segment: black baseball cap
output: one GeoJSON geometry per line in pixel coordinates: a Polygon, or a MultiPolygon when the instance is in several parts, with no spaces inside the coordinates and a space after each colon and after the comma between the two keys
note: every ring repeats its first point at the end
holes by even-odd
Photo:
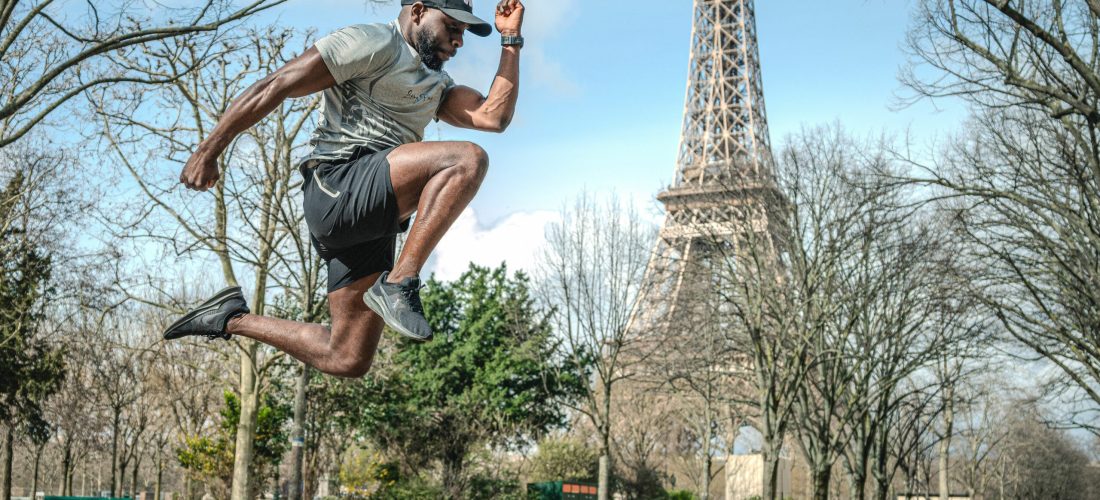
{"type": "Polygon", "coordinates": [[[472,7],[473,0],[401,0],[403,6],[415,4],[419,1],[427,7],[439,9],[454,19],[468,25],[468,30],[478,36],[485,37],[492,33],[492,26],[488,23],[472,14],[473,6],[472,7]]]}

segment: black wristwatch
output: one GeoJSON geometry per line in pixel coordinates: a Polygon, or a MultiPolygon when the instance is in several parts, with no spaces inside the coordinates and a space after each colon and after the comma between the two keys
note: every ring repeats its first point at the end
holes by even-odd
{"type": "Polygon", "coordinates": [[[522,36],[514,35],[501,35],[501,42],[502,46],[515,46],[519,48],[523,48],[524,44],[524,39],[522,36]]]}

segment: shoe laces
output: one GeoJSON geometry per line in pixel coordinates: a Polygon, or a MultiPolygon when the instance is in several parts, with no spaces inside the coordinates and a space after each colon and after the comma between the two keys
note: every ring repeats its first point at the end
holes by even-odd
{"type": "Polygon", "coordinates": [[[424,311],[419,292],[427,286],[421,285],[406,288],[402,286],[401,292],[413,311],[422,315],[424,314],[424,311]]]}

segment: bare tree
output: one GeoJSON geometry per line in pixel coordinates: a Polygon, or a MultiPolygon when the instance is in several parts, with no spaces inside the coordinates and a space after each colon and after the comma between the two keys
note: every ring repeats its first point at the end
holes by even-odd
{"type": "Polygon", "coordinates": [[[54,205],[65,208],[54,196],[57,183],[50,182],[56,168],[53,164],[61,155],[40,152],[33,148],[25,147],[18,152],[4,152],[0,157],[0,281],[0,419],[4,422],[0,440],[0,497],[9,498],[11,494],[15,441],[26,435],[41,437],[49,431],[43,407],[45,400],[58,391],[65,374],[63,354],[56,344],[45,335],[45,317],[48,310],[55,269],[52,253],[58,246],[50,244],[51,237],[61,233],[49,226],[54,221],[50,215],[37,213],[37,209],[54,205]],[[26,165],[19,165],[18,153],[26,155],[26,165]]]}
{"type": "MultiPolygon", "coordinates": [[[[888,451],[877,456],[878,461],[893,459],[895,464],[891,467],[883,465],[882,468],[890,478],[900,470],[904,476],[904,494],[919,494],[926,497],[929,489],[932,451],[938,442],[933,435],[934,422],[943,410],[943,406],[937,392],[910,388],[899,406],[899,411],[893,415],[888,428],[884,428],[880,431],[888,442],[885,447],[888,451]]],[[[883,498],[889,490],[889,482],[885,482],[876,475],[876,497],[883,498]]]]}
{"type": "Polygon", "coordinates": [[[556,308],[552,318],[572,364],[582,373],[593,372],[593,377],[581,402],[575,409],[592,423],[599,437],[599,499],[609,499],[609,474],[611,470],[612,404],[616,383],[631,377],[631,363],[639,361],[644,355],[626,354],[637,346],[627,331],[630,315],[638,297],[640,285],[648,260],[648,249],[654,234],[652,225],[644,222],[632,208],[622,206],[616,198],[602,203],[582,194],[571,207],[562,210],[562,222],[551,225],[547,232],[548,246],[541,259],[539,270],[543,301],[556,308]]]}
{"type": "Polygon", "coordinates": [[[974,356],[967,353],[962,349],[941,352],[932,369],[936,389],[942,402],[942,411],[939,417],[940,428],[933,426],[933,432],[938,442],[937,457],[938,492],[941,500],[950,500],[951,493],[952,443],[959,430],[957,426],[966,423],[957,421],[956,414],[959,408],[968,405],[970,401],[965,400],[966,383],[972,378],[974,373],[983,368],[981,364],[973,361],[974,356]]]}
{"type": "Polygon", "coordinates": [[[862,497],[868,469],[875,481],[875,498],[886,499],[897,467],[896,461],[891,465],[889,451],[890,435],[899,431],[890,427],[891,423],[905,421],[897,413],[903,411],[902,405],[914,398],[938,396],[946,413],[957,397],[952,394],[955,387],[969,379],[983,365],[977,360],[988,352],[989,325],[965,283],[965,267],[956,243],[940,221],[944,214],[934,211],[916,218],[900,230],[902,237],[892,243],[894,248],[882,253],[888,259],[880,260],[879,265],[893,269],[880,298],[875,303],[857,333],[868,347],[860,351],[867,360],[861,361],[851,405],[860,409],[848,423],[851,439],[844,458],[853,498],[862,497]]]}
{"type": "MultiPolygon", "coordinates": [[[[7,146],[25,135],[68,101],[81,96],[85,91],[119,83],[162,84],[175,82],[181,75],[151,75],[128,66],[123,58],[131,52],[144,50],[160,41],[176,39],[200,46],[207,46],[230,24],[284,2],[286,0],[254,0],[238,7],[230,0],[206,0],[188,7],[149,6],[126,1],[108,2],[88,2],[83,12],[78,13],[68,4],[51,0],[3,0],[0,4],[0,81],[8,82],[0,88],[0,148],[7,146]]],[[[195,69],[210,53],[194,60],[184,72],[195,69]]]]}
{"type": "Polygon", "coordinates": [[[681,401],[667,391],[655,389],[651,386],[637,387],[628,382],[615,393],[611,409],[612,427],[612,442],[616,479],[621,488],[616,493],[631,499],[645,499],[660,495],[665,478],[670,449],[676,446],[676,410],[681,401]]]}
{"type": "MultiPolygon", "coordinates": [[[[716,311],[724,328],[728,371],[742,366],[744,386],[732,385],[731,399],[754,409],[751,419],[763,436],[765,497],[774,496],[779,453],[788,432],[793,432],[810,468],[814,498],[827,498],[837,461],[848,474],[848,494],[854,499],[863,499],[869,474],[875,474],[880,496],[886,495],[892,471],[888,470],[887,439],[904,401],[915,391],[926,390],[922,384],[909,387],[914,378],[947,352],[959,354],[959,343],[975,337],[974,309],[955,276],[954,250],[946,241],[949,232],[934,223],[935,215],[910,205],[907,188],[892,181],[894,166],[884,142],[855,142],[838,126],[805,130],[790,138],[777,159],[774,199],[762,204],[770,221],[765,226],[760,208],[731,211],[733,227],[743,228],[736,238],[714,235],[710,263],[717,272],[718,301],[702,309],[716,311]]],[[[740,192],[750,192],[754,185],[739,186],[740,192]]]]}
{"type": "Polygon", "coordinates": [[[1006,427],[1000,424],[1005,421],[1010,410],[1004,399],[1000,397],[1000,393],[1006,392],[1006,388],[992,380],[986,380],[966,386],[969,396],[964,398],[958,409],[960,425],[958,432],[958,449],[956,467],[960,472],[959,482],[965,487],[969,496],[975,498],[989,487],[993,476],[996,459],[994,454],[1006,436],[1006,427]]]}
{"type": "MultiPolygon", "coordinates": [[[[87,350],[69,349],[67,355],[69,374],[58,395],[50,400],[50,418],[58,450],[59,471],[57,476],[60,484],[55,493],[60,496],[71,495],[73,478],[80,457],[85,455],[98,428],[98,419],[92,410],[95,406],[95,402],[86,388],[91,384],[92,377],[90,367],[92,361],[87,350]]],[[[83,328],[87,324],[77,323],[66,333],[77,335],[91,335],[92,330],[83,328]]]]}
{"type": "Polygon", "coordinates": [[[916,165],[920,181],[939,188],[938,195],[955,198],[968,209],[960,214],[959,235],[971,243],[968,252],[983,272],[972,281],[973,289],[1010,337],[1058,367],[1067,382],[1087,405],[1087,412],[1074,414],[1075,424],[1100,433],[1095,423],[1100,405],[1100,334],[1095,326],[1100,320],[1100,290],[1095,285],[1095,271],[1100,265],[1100,233],[1095,222],[1100,214],[1100,98],[1100,3],[1093,1],[927,0],[922,3],[908,41],[916,62],[904,81],[921,97],[962,96],[974,109],[969,129],[930,165],[916,165]],[[915,69],[924,64],[936,71],[926,79],[915,69]]]}
{"type": "MultiPolygon", "coordinates": [[[[217,425],[212,416],[217,414],[224,401],[221,387],[224,369],[230,357],[227,353],[197,344],[186,343],[168,344],[162,343],[157,346],[157,360],[150,378],[151,390],[162,396],[154,413],[159,424],[153,433],[163,449],[157,459],[157,469],[158,489],[163,488],[162,476],[164,464],[175,462],[175,450],[185,445],[189,438],[205,434],[217,425]]],[[[174,319],[167,311],[150,307],[149,324],[159,332],[174,319]]],[[[195,483],[193,475],[189,473],[184,476],[183,497],[189,499],[193,498],[195,483]]]]}
{"type": "Polygon", "coordinates": [[[730,362],[741,358],[732,344],[735,340],[730,334],[729,324],[721,319],[720,306],[714,304],[712,295],[706,307],[696,308],[694,314],[682,315],[681,327],[689,333],[664,344],[660,354],[651,357],[649,361],[651,375],[655,372],[656,380],[642,380],[641,385],[649,385],[648,390],[639,391],[639,398],[649,396],[663,401],[670,421],[662,429],[674,443],[667,444],[665,461],[683,461],[696,471],[690,475],[691,483],[701,499],[709,499],[712,481],[723,469],[714,467],[714,460],[721,455],[732,455],[734,443],[746,413],[744,381],[748,376],[746,363],[730,362]]]}
{"type": "MultiPolygon", "coordinates": [[[[814,345],[822,345],[843,310],[846,273],[843,265],[850,262],[851,252],[860,250],[858,228],[874,205],[848,180],[851,145],[840,137],[840,131],[816,130],[791,138],[779,155],[772,184],[759,208],[733,211],[731,223],[741,229],[736,238],[714,237],[712,261],[719,277],[719,307],[726,307],[729,344],[738,349],[731,354],[730,364],[740,363],[748,367],[744,403],[755,409],[751,420],[762,436],[764,499],[775,498],[780,454],[787,432],[794,429],[798,398],[809,390],[812,370],[825,370],[823,362],[836,361],[836,354],[823,349],[814,352],[814,345]],[[767,224],[759,222],[766,216],[767,224]]],[[[832,463],[829,457],[812,457],[811,464],[819,468],[814,474],[828,474],[832,463]]],[[[799,418],[807,425],[811,416],[804,405],[799,418]]],[[[826,403],[817,408],[824,415],[836,414],[826,403]]],[[[732,186],[749,193],[750,186],[732,186]]],[[[801,426],[803,436],[809,427],[801,426]]],[[[832,451],[842,448],[833,443],[832,451]]]]}
{"type": "MultiPolygon", "coordinates": [[[[142,201],[131,214],[135,217],[115,226],[117,237],[162,242],[178,255],[195,257],[198,251],[215,258],[226,283],[237,284],[242,269],[253,286],[252,312],[263,315],[270,300],[267,295],[274,282],[297,286],[292,296],[309,298],[318,293],[318,264],[304,235],[301,213],[293,196],[299,183],[294,167],[294,158],[304,141],[304,130],[318,104],[317,98],[289,101],[240,139],[220,160],[225,176],[212,191],[211,204],[173,189],[177,184],[177,173],[193,148],[249,81],[272,72],[292,57],[292,45],[302,42],[292,31],[271,29],[224,42],[217,51],[224,55],[201,64],[206,49],[178,42],[129,58],[128,66],[151,75],[172,75],[174,84],[151,93],[117,87],[94,99],[108,158],[120,165],[137,185],[142,201]],[[171,114],[153,112],[166,106],[179,111],[171,114]]],[[[249,470],[252,462],[256,414],[267,375],[281,357],[253,341],[240,339],[233,341],[240,354],[238,389],[242,409],[237,431],[232,489],[233,499],[243,499],[252,494],[249,470]]],[[[122,286],[123,290],[141,290],[142,282],[149,293],[128,293],[133,300],[182,311],[169,295],[158,292],[167,276],[137,273],[140,281],[122,286]]],[[[298,309],[316,311],[319,300],[310,299],[298,309]]]]}
{"type": "Polygon", "coordinates": [[[1041,415],[1033,400],[1013,401],[1013,411],[997,424],[1005,427],[1007,434],[994,452],[1001,459],[998,484],[982,492],[983,497],[1018,498],[1055,498],[1071,500],[1092,498],[1090,489],[1100,477],[1094,468],[1089,466],[1089,459],[1079,445],[1063,432],[1047,427],[1043,422],[1049,419],[1041,415]]]}
{"type": "Polygon", "coordinates": [[[131,408],[140,396],[141,386],[139,372],[141,366],[133,351],[125,342],[126,334],[123,330],[125,322],[114,314],[99,325],[95,325],[92,336],[81,347],[89,350],[87,355],[98,361],[88,364],[92,382],[89,387],[92,397],[105,413],[109,421],[110,451],[110,474],[108,490],[112,496],[121,496],[123,479],[127,461],[124,442],[132,430],[125,421],[131,408]]]}
{"type": "Polygon", "coordinates": [[[798,441],[813,475],[813,498],[827,498],[834,462],[844,457],[852,498],[862,498],[870,446],[859,446],[849,456],[842,453],[857,435],[871,435],[866,429],[868,409],[878,390],[889,390],[919,365],[906,358],[914,353],[911,343],[925,343],[922,320],[928,315],[931,292],[925,277],[935,244],[908,211],[898,209],[900,193],[879,180],[876,174],[889,168],[884,149],[852,142],[839,128],[807,133],[797,138],[781,159],[800,166],[802,176],[790,199],[795,211],[808,216],[791,222],[799,241],[791,242],[793,284],[802,281],[800,273],[823,278],[821,290],[829,292],[815,308],[802,313],[812,363],[807,378],[795,391],[798,441]],[[902,337],[903,349],[888,344],[896,337],[902,337]]]}

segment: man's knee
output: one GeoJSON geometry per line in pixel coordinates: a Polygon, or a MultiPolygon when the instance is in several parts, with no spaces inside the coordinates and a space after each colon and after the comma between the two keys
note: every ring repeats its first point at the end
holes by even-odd
{"type": "Polygon", "coordinates": [[[370,356],[354,355],[345,355],[337,357],[329,374],[341,377],[350,378],[358,378],[362,377],[368,373],[372,364],[372,360],[370,356]]]}
{"type": "Polygon", "coordinates": [[[468,174],[479,182],[485,177],[489,164],[489,160],[488,153],[480,146],[471,142],[462,142],[460,156],[461,160],[460,163],[468,172],[468,174]]]}

